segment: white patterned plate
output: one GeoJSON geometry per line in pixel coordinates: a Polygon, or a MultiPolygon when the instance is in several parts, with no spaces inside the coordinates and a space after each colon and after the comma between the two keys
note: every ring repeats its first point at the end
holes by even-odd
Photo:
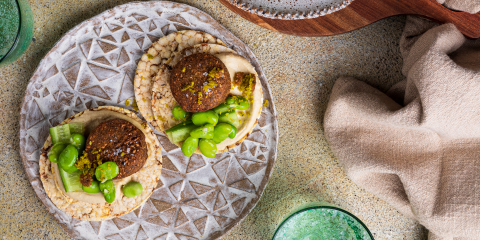
{"type": "Polygon", "coordinates": [[[77,239],[212,239],[223,235],[244,219],[258,201],[266,185],[275,162],[278,133],[276,114],[268,84],[256,58],[247,46],[204,12],[186,5],[168,2],[134,2],[116,7],[82,23],[71,30],[51,49],[40,63],[28,85],[21,109],[20,120],[20,152],[27,176],[40,199],[70,237],[77,239]],[[241,145],[212,159],[196,155],[189,158],[184,156],[179,149],[162,136],[158,136],[163,148],[163,169],[159,184],[149,200],[137,210],[118,218],[101,222],[90,222],[73,219],[55,207],[46,194],[40,181],[38,164],[40,149],[48,135],[48,129],[74,114],[95,106],[112,105],[133,109],[124,105],[127,99],[134,99],[133,79],[138,60],[149,46],[159,38],[171,32],[186,29],[192,29],[207,32],[219,38],[252,63],[258,72],[263,88],[264,98],[271,104],[263,109],[258,125],[241,145]]]}
{"type": "Polygon", "coordinates": [[[233,5],[239,8],[264,17],[278,19],[292,20],[296,19],[315,18],[338,11],[348,6],[353,0],[229,0],[233,5]]]}

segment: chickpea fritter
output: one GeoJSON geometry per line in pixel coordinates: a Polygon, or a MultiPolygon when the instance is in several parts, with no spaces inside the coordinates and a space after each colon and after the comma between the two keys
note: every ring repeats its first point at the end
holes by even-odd
{"type": "Polygon", "coordinates": [[[110,161],[115,162],[119,168],[119,174],[113,179],[120,179],[132,175],[141,169],[146,161],[148,156],[147,146],[143,132],[130,122],[122,119],[113,119],[100,123],[90,134],[86,142],[86,151],[91,162],[96,162],[99,158],[103,163],[110,161]]]}
{"type": "Polygon", "coordinates": [[[216,57],[210,54],[201,53],[191,55],[184,58],[172,68],[170,79],[170,88],[175,99],[182,108],[188,112],[201,112],[209,110],[217,106],[227,98],[231,88],[231,82],[230,75],[225,65],[216,57]]]}

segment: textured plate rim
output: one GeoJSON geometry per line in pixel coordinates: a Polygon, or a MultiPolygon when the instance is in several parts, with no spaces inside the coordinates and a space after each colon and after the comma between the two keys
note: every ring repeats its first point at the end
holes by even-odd
{"type": "Polygon", "coordinates": [[[281,11],[271,12],[260,7],[257,7],[249,3],[246,3],[241,0],[228,0],[233,6],[245,11],[264,17],[272,19],[288,20],[311,19],[327,15],[336,12],[345,8],[355,0],[344,0],[341,4],[336,6],[332,6],[328,8],[312,10],[307,12],[308,11],[291,11],[293,12],[281,11]]]}

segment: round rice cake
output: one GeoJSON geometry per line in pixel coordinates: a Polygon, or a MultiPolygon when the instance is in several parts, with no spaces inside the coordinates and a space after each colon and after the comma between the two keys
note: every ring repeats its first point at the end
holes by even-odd
{"type": "Polygon", "coordinates": [[[217,38],[207,33],[191,30],[173,32],[163,37],[154,43],[152,45],[143,55],[139,61],[134,79],[134,89],[137,106],[144,118],[156,128],[158,129],[154,120],[151,103],[153,79],[158,73],[162,65],[171,60],[175,52],[181,51],[186,48],[201,43],[211,43],[225,46],[227,45],[217,38]]]}
{"type": "Polygon", "coordinates": [[[162,168],[162,158],[161,147],[157,138],[152,128],[140,119],[132,112],[122,108],[110,106],[104,106],[83,111],[63,121],[61,124],[66,124],[72,122],[84,122],[86,129],[86,134],[90,133],[93,129],[101,123],[113,119],[122,119],[131,123],[143,132],[147,145],[148,153],[148,157],[142,168],[137,172],[125,178],[121,179],[113,180],[116,190],[116,195],[114,203],[108,203],[105,201],[102,193],[98,193],[92,194],[84,192],[65,192],[63,184],[59,173],[57,164],[49,161],[47,155],[52,145],[50,135],[47,139],[42,149],[39,163],[41,180],[46,193],[53,203],[62,211],[68,215],[75,218],[86,221],[102,221],[126,214],[134,210],[140,206],[149,198],[159,181],[162,168]],[[136,181],[142,184],[143,191],[140,195],[130,198],[124,196],[120,187],[131,181],[136,181]]]}
{"type": "MultiPolygon", "coordinates": [[[[200,44],[184,49],[182,52],[176,53],[172,60],[160,68],[159,74],[155,78],[152,90],[152,106],[157,128],[160,131],[165,134],[165,130],[171,128],[182,121],[173,118],[172,110],[176,103],[170,88],[169,82],[170,74],[170,69],[178,63],[184,57],[199,53],[206,53],[214,55],[224,63],[228,70],[233,84],[235,73],[239,72],[246,73],[250,73],[254,75],[256,84],[252,92],[253,101],[250,105],[249,109],[242,111],[236,110],[241,123],[237,129],[237,136],[233,139],[228,138],[219,144],[217,144],[217,152],[219,153],[227,151],[236,146],[240,145],[257,124],[257,120],[260,116],[263,105],[263,93],[261,84],[257,73],[248,60],[241,56],[231,49],[223,46],[212,44],[200,44]]],[[[233,86],[230,90],[231,95],[241,96],[242,93],[237,86],[233,86]]],[[[174,143],[181,148],[181,143],[174,143]]],[[[198,148],[195,153],[200,153],[198,148]]]]}

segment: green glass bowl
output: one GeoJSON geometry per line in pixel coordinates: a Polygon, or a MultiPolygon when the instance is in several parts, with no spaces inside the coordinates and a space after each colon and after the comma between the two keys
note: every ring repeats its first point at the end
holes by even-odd
{"type": "Polygon", "coordinates": [[[296,240],[338,239],[339,240],[374,240],[373,236],[364,223],[352,214],[347,211],[328,203],[322,202],[316,202],[303,205],[290,212],[278,227],[272,239],[277,240],[281,239],[296,240]]]}
{"type": "Polygon", "coordinates": [[[0,67],[10,63],[18,59],[23,54],[30,44],[32,39],[34,22],[33,18],[33,14],[26,0],[0,0],[0,12],[2,15],[0,19],[0,67]]]}

